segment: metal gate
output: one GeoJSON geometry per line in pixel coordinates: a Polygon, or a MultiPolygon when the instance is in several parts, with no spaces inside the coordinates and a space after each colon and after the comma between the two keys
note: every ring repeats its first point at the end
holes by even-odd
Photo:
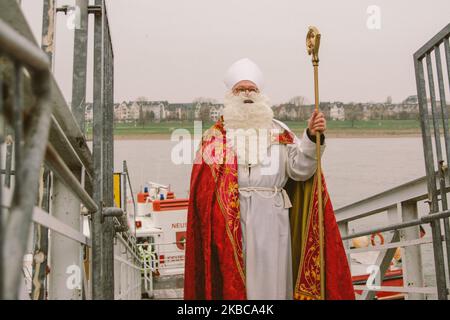
{"type": "MultiPolygon", "coordinates": [[[[444,51],[444,58],[446,62],[448,83],[450,83],[450,50],[449,46],[450,24],[443,29],[414,54],[414,62],[422,133],[423,145],[427,179],[428,197],[430,208],[430,214],[448,210],[448,206],[445,175],[449,173],[448,166],[450,159],[450,141],[448,125],[448,107],[446,103],[444,78],[445,72],[440,51],[444,51]],[[439,193],[438,191],[435,170],[438,172],[439,193]],[[444,146],[441,142],[441,127],[443,132],[444,146]],[[437,96],[435,85],[435,79],[437,79],[437,96]],[[426,74],[424,70],[424,61],[426,68],[426,74]],[[426,96],[428,88],[429,98],[426,96]]],[[[445,258],[443,244],[445,242],[447,261],[447,266],[450,266],[450,232],[449,217],[442,219],[444,230],[444,239],[442,239],[441,220],[435,219],[431,221],[438,299],[447,300],[447,279],[445,269],[445,258]]]]}

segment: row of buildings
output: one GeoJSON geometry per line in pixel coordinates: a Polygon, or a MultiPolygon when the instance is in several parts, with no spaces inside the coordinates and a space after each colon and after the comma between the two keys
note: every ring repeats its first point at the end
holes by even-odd
{"type": "MultiPolygon", "coordinates": [[[[126,123],[139,122],[152,122],[171,121],[176,120],[180,121],[191,120],[217,121],[222,113],[223,105],[221,104],[209,103],[170,103],[167,101],[144,101],[133,101],[118,103],[114,105],[114,117],[116,122],[126,123]]],[[[86,121],[92,122],[93,118],[93,113],[92,104],[87,104],[86,109],[86,121]]]]}
{"type": "MultiPolygon", "coordinates": [[[[171,103],[167,101],[148,101],[142,100],[118,103],[114,105],[114,114],[116,122],[128,123],[139,123],[170,121],[190,121],[194,120],[211,121],[217,121],[222,113],[223,108],[223,104],[211,102],[171,103]]],[[[382,103],[358,103],[324,102],[320,103],[320,109],[329,120],[372,120],[395,119],[401,120],[414,119],[419,119],[419,112],[417,96],[410,96],[399,104],[394,104],[390,102],[382,103]]],[[[297,121],[306,120],[310,117],[315,105],[303,105],[298,99],[291,102],[272,106],[276,118],[284,121],[288,120],[297,121]]],[[[88,104],[86,108],[86,121],[90,122],[93,118],[92,108],[92,104],[88,104]]]]}
{"type": "MultiPolygon", "coordinates": [[[[328,120],[390,120],[408,120],[419,119],[419,109],[417,96],[410,96],[401,103],[395,104],[390,101],[383,103],[353,103],[331,102],[321,102],[319,108],[328,120]]],[[[315,107],[314,105],[301,105],[295,102],[288,102],[290,103],[281,104],[273,107],[275,117],[280,120],[308,120],[315,107]]]]}

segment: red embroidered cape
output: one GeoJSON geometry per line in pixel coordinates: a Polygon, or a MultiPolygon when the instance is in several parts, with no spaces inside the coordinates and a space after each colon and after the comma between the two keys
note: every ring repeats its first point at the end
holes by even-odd
{"type": "MultiPolygon", "coordinates": [[[[191,178],[186,242],[184,298],[189,300],[196,299],[212,299],[241,300],[246,299],[245,279],[240,218],[237,167],[237,158],[233,151],[226,143],[226,137],[222,122],[220,119],[214,126],[205,132],[193,166],[191,178]]],[[[320,299],[320,281],[325,281],[326,299],[354,299],[354,294],[350,271],[324,178],[322,177],[322,191],[324,207],[325,255],[325,279],[320,279],[320,271],[317,196],[317,174],[305,182],[288,181],[286,188],[293,206],[290,210],[294,285],[293,298],[298,299],[320,299]]],[[[276,140],[285,144],[293,143],[293,134],[285,130],[276,140]]]]}

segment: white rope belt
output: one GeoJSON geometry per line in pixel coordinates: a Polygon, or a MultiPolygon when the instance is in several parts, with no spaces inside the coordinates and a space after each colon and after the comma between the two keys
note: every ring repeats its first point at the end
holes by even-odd
{"type": "Polygon", "coordinates": [[[256,192],[259,196],[263,198],[268,199],[274,198],[277,194],[277,193],[281,192],[284,202],[284,208],[291,208],[292,204],[286,191],[284,188],[276,187],[276,186],[272,188],[264,187],[241,187],[240,186],[239,191],[244,197],[248,197],[251,195],[246,195],[242,193],[245,192],[256,192]],[[271,192],[273,193],[269,196],[262,194],[262,192],[271,192]]]}

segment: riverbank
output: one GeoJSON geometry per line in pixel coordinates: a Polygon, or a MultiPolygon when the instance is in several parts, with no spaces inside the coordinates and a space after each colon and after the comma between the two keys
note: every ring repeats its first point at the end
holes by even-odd
{"type": "MultiPolygon", "coordinates": [[[[401,137],[416,137],[421,136],[420,122],[416,120],[371,120],[367,121],[328,121],[326,135],[329,138],[369,138],[392,137],[396,138],[401,137]]],[[[184,130],[184,133],[194,134],[195,129],[203,131],[214,124],[209,122],[198,128],[195,127],[193,122],[164,122],[162,123],[153,123],[145,125],[127,124],[116,124],[114,130],[114,136],[115,140],[167,140],[171,138],[173,132],[177,130],[184,130]]],[[[298,135],[302,134],[307,125],[306,121],[285,121],[286,125],[298,135]]],[[[92,129],[88,127],[87,137],[91,140],[92,134],[92,129]]]]}
{"type": "MultiPolygon", "coordinates": [[[[417,130],[413,130],[381,131],[369,131],[371,130],[364,131],[360,130],[354,131],[349,131],[345,130],[339,131],[326,131],[326,137],[331,139],[336,138],[391,138],[414,137],[421,137],[421,132],[417,130]]],[[[114,137],[115,140],[171,140],[171,134],[143,133],[141,134],[115,134],[114,137]]],[[[299,132],[295,132],[297,136],[301,136],[299,132]]],[[[90,135],[87,140],[92,140],[90,135]]]]}

